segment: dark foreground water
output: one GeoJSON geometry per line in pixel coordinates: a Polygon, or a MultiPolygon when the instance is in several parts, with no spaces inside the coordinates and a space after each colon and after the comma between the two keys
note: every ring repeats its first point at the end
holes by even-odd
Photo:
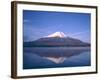
{"type": "Polygon", "coordinates": [[[49,68],[64,67],[72,67],[85,66],[89,66],[91,65],[90,54],[90,48],[88,47],[24,47],[23,52],[23,69],[29,69],[44,68],[49,68]]]}

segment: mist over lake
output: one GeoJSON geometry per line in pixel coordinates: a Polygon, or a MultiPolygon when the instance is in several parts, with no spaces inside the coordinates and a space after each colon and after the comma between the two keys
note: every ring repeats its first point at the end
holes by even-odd
{"type": "Polygon", "coordinates": [[[90,60],[91,56],[90,51],[90,47],[24,47],[23,50],[23,69],[29,69],[44,68],[49,68],[64,67],[72,67],[91,66],[91,58],[90,60]]]}

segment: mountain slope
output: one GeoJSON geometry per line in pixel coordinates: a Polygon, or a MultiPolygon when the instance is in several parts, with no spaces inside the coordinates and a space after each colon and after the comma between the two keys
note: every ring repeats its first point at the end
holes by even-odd
{"type": "Polygon", "coordinates": [[[47,47],[60,46],[90,46],[90,44],[88,43],[86,43],[80,40],[69,37],[43,37],[45,38],[41,38],[37,40],[29,42],[24,42],[24,46],[27,47],[37,47],[35,46],[39,47],[39,46],[43,47],[47,47]]]}

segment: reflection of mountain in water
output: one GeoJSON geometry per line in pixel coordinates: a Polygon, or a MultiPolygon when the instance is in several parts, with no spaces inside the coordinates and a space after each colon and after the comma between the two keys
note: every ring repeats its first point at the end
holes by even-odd
{"type": "Polygon", "coordinates": [[[58,63],[62,63],[67,59],[64,57],[57,57],[59,58],[51,57],[43,57],[46,59],[53,61],[55,63],[60,64],[58,63]]]}
{"type": "Polygon", "coordinates": [[[54,61],[52,62],[59,64],[57,63],[62,63],[67,59],[65,58],[70,58],[70,57],[79,55],[84,52],[89,50],[91,48],[87,47],[72,47],[68,48],[64,47],[60,47],[54,48],[55,47],[51,48],[43,48],[39,47],[41,48],[38,47],[36,48],[26,48],[24,51],[26,52],[33,53],[43,58],[47,59],[51,61],[54,61]]]}

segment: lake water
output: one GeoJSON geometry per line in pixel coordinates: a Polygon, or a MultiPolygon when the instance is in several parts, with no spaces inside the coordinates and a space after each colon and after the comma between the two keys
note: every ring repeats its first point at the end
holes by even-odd
{"type": "Polygon", "coordinates": [[[64,67],[71,67],[86,66],[91,66],[91,59],[90,48],[88,47],[24,47],[23,52],[23,69],[29,69],[44,68],[49,68],[64,67]]]}

